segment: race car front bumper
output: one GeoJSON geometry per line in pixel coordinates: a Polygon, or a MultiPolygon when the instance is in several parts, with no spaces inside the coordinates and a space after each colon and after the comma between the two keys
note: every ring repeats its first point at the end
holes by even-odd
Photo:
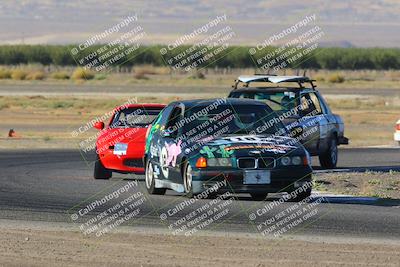
{"type": "Polygon", "coordinates": [[[311,182],[312,176],[312,169],[308,166],[294,166],[289,168],[285,168],[268,170],[259,170],[262,171],[266,171],[270,172],[270,179],[269,183],[257,184],[244,184],[244,170],[240,169],[222,171],[220,170],[202,170],[194,171],[192,184],[194,193],[197,194],[213,187],[218,186],[218,192],[223,193],[223,192],[242,193],[267,193],[290,192],[301,186],[304,183],[311,182]]]}
{"type": "Polygon", "coordinates": [[[344,145],[348,145],[349,143],[349,139],[346,137],[343,136],[338,138],[338,143],[339,145],[343,144],[344,145]]]}

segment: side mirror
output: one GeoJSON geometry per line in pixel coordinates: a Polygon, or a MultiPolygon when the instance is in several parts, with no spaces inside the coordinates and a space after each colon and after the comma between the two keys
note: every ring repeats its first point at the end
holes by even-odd
{"type": "Polygon", "coordinates": [[[103,130],[104,128],[104,122],[96,122],[93,127],[99,130],[103,130]]]}

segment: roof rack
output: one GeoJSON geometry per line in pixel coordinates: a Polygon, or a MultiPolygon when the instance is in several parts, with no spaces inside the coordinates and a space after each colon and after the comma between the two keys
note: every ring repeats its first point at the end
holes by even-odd
{"type": "Polygon", "coordinates": [[[275,84],[285,82],[293,82],[298,84],[300,88],[304,88],[303,84],[305,83],[309,83],[312,87],[314,89],[316,88],[316,84],[312,83],[316,81],[309,78],[310,77],[302,76],[281,76],[266,74],[254,74],[256,75],[244,76],[239,76],[235,81],[234,85],[232,86],[234,89],[238,89],[238,86],[241,82],[243,85],[243,87],[248,87],[250,83],[254,82],[258,82],[275,83],[275,84]]]}

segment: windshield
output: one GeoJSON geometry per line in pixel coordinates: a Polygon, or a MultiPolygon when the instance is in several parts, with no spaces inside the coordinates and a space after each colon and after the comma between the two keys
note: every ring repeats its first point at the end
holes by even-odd
{"type": "Polygon", "coordinates": [[[298,106],[298,95],[294,92],[287,91],[283,92],[278,92],[268,91],[266,92],[233,92],[229,97],[238,98],[245,98],[254,99],[266,103],[272,110],[280,113],[289,111],[290,110],[296,110],[295,107],[298,106]]]}
{"type": "Polygon", "coordinates": [[[285,129],[283,125],[276,116],[276,115],[268,106],[252,105],[222,105],[215,109],[204,113],[206,107],[198,107],[191,108],[185,112],[185,118],[189,118],[192,120],[186,125],[189,127],[183,127],[183,132],[187,132],[195,129],[200,133],[203,129],[207,129],[209,135],[215,135],[256,134],[281,135],[286,133],[285,129]]]}
{"type": "Polygon", "coordinates": [[[157,109],[151,108],[153,109],[137,108],[128,108],[120,110],[116,113],[112,122],[110,126],[115,128],[116,127],[132,128],[133,127],[146,127],[153,122],[158,115],[161,109],[157,109]]]}

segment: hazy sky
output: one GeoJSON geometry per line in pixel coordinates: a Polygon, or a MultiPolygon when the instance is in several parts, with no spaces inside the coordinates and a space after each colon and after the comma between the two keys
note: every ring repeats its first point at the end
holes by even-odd
{"type": "Polygon", "coordinates": [[[146,34],[142,41],[146,43],[169,43],[203,25],[217,16],[226,14],[227,19],[223,24],[231,27],[235,33],[234,43],[252,45],[260,42],[269,36],[284,29],[309,15],[315,14],[317,19],[314,24],[322,28],[325,34],[321,43],[326,45],[355,46],[374,46],[399,47],[400,39],[400,0],[382,0],[378,1],[366,0],[338,0],[334,1],[320,0],[299,1],[283,0],[266,1],[246,0],[233,1],[227,0],[212,0],[136,1],[119,0],[103,1],[39,0],[0,0],[0,43],[54,44],[79,43],[113,26],[129,15],[138,14],[136,25],[140,25],[146,34]]]}

